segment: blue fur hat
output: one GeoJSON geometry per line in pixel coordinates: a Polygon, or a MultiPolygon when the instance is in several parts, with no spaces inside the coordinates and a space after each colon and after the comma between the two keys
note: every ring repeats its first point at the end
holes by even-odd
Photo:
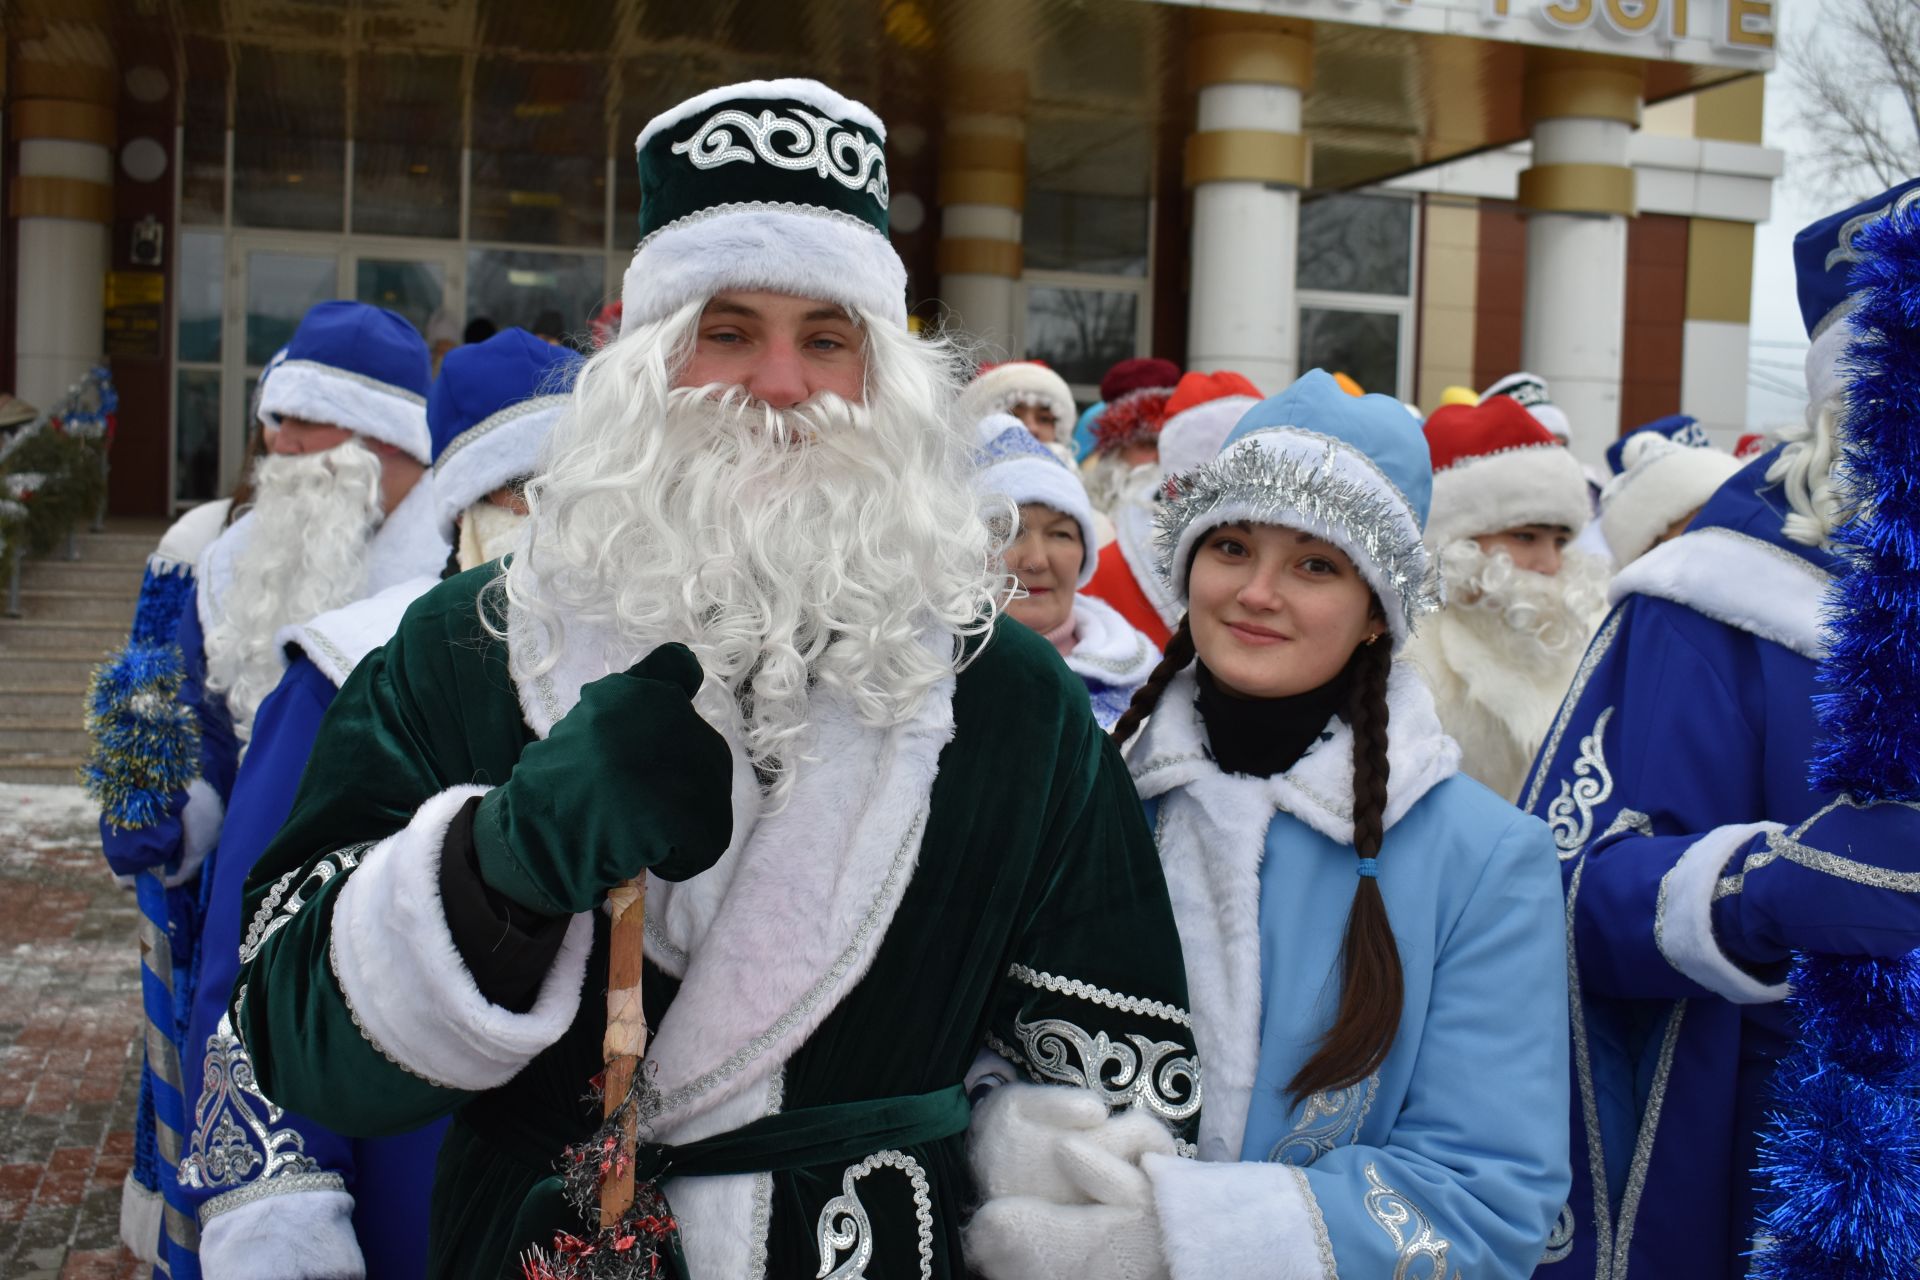
{"type": "Polygon", "coordinates": [[[1416,618],[1440,605],[1432,559],[1422,535],[1433,488],[1431,454],[1418,422],[1400,401],[1386,395],[1351,396],[1326,372],[1317,369],[1245,413],[1213,462],[1173,479],[1173,496],[1156,512],[1162,576],[1184,600],[1193,548],[1207,531],[1235,521],[1281,525],[1322,537],[1344,550],[1381,600],[1397,648],[1411,635],[1416,618]]]}
{"type": "Polygon", "coordinates": [[[466,508],[500,486],[534,473],[547,435],[568,404],[572,386],[584,361],[568,348],[552,345],[517,327],[504,329],[483,342],[449,350],[428,399],[427,414],[435,454],[434,473],[435,495],[444,525],[449,528],[466,508]]]}
{"type": "Polygon", "coordinates": [[[353,301],[337,300],[319,303],[307,312],[286,349],[286,358],[267,379],[261,398],[260,415],[274,422],[285,415],[346,428],[359,435],[395,446],[425,465],[433,461],[425,404],[431,378],[431,361],[426,343],[413,325],[392,311],[353,301]]]}

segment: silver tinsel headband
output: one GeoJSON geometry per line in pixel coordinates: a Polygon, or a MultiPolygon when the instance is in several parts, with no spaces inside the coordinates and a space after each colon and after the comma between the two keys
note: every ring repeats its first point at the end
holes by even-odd
{"type": "MultiPolygon", "coordinates": [[[[1166,583],[1177,588],[1184,534],[1196,526],[1203,530],[1233,521],[1282,525],[1329,537],[1353,553],[1358,571],[1384,596],[1383,605],[1400,608],[1404,635],[1411,635],[1418,617],[1441,607],[1441,596],[1433,560],[1420,535],[1417,519],[1388,479],[1376,474],[1373,483],[1341,472],[1338,455],[1349,447],[1329,438],[1288,431],[1312,453],[1267,449],[1256,439],[1245,439],[1210,463],[1174,478],[1172,495],[1156,511],[1157,572],[1166,583]]],[[[1376,472],[1369,460],[1355,458],[1376,472]]]]}

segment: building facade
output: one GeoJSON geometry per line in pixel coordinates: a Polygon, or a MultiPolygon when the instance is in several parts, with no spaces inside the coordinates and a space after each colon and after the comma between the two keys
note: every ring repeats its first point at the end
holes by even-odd
{"type": "Polygon", "coordinates": [[[110,506],[123,514],[163,514],[226,492],[242,466],[248,401],[260,368],[314,301],[357,296],[405,314],[441,352],[476,318],[580,334],[620,286],[638,216],[631,141],[649,115],[693,92],[732,80],[810,73],[870,103],[888,120],[894,239],[908,265],[915,322],[962,332],[986,355],[1047,359],[1089,400],[1102,370],[1125,355],[1161,354],[1194,368],[1237,368],[1269,391],[1318,364],[1431,409],[1447,385],[1480,386],[1523,366],[1547,378],[1590,458],[1626,425],[1684,409],[1730,437],[1744,422],[1753,225],[1765,219],[1781,157],[1760,145],[1761,75],[1771,67],[1775,0],[1259,0],[1203,5],[1152,0],[594,0],[535,9],[501,0],[23,0],[8,9],[0,195],[0,385],[41,406],[105,354],[122,394],[110,506]]]}

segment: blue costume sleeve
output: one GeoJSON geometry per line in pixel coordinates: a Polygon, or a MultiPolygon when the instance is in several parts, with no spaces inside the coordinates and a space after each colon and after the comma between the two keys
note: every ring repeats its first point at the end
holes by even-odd
{"type": "Polygon", "coordinates": [[[224,1018],[238,962],[243,889],[248,873],[288,813],[321,721],[336,691],[310,662],[297,660],[257,712],[249,753],[240,767],[219,848],[207,865],[210,884],[200,969],[186,1049],[190,1128],[180,1179],[185,1200],[201,1226],[199,1269],[210,1280],[271,1271],[268,1260],[282,1246],[289,1255],[331,1258],[344,1269],[306,1274],[357,1274],[359,1251],[351,1223],[356,1175],[354,1142],[275,1105],[260,1092],[250,1059],[224,1018]]]}
{"type": "Polygon", "coordinates": [[[1436,960],[1419,1059],[1387,1144],[1338,1146],[1302,1170],[1323,1219],[1340,1275],[1379,1276],[1432,1273],[1521,1280],[1530,1275],[1568,1189],[1568,1048],[1565,1036],[1544,1033],[1567,1023],[1566,987],[1563,981],[1515,982],[1515,974],[1560,974],[1565,964],[1563,939],[1538,923],[1558,913],[1560,896],[1549,841],[1536,823],[1516,821],[1508,827],[1436,960]]]}

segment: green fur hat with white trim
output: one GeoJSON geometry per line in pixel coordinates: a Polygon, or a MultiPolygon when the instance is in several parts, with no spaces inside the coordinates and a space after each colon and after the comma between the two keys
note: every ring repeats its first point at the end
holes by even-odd
{"type": "Polygon", "coordinates": [[[697,95],[649,121],[636,142],[641,189],[640,243],[624,279],[622,331],[663,318],[690,301],[704,300],[725,289],[765,290],[830,301],[904,327],[906,270],[888,237],[889,179],[884,155],[885,127],[872,111],[812,79],[784,79],[733,84],[697,95]]]}

